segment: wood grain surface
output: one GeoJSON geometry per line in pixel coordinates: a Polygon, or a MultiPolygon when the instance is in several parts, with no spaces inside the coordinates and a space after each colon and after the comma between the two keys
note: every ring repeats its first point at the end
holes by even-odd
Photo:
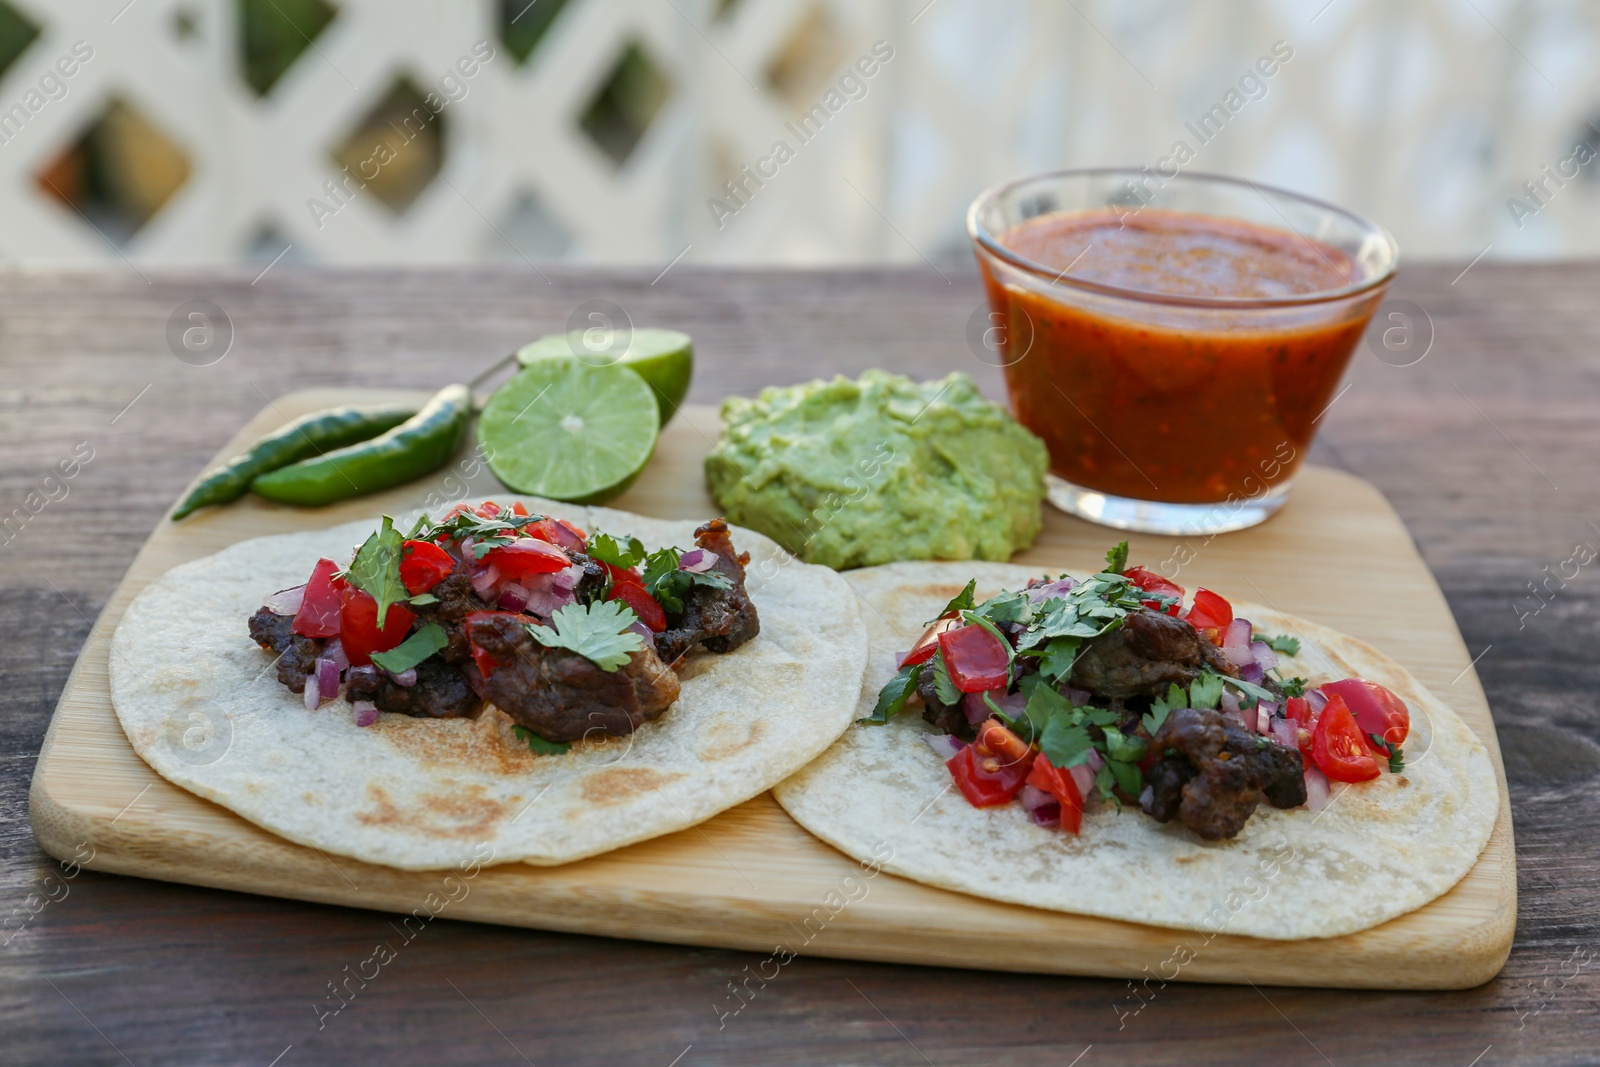
{"type": "MultiPolygon", "coordinates": [[[[95,616],[170,502],[202,465],[267,399],[309,385],[432,386],[475,370],[531,336],[561,328],[583,300],[612,299],[638,322],[687,328],[700,344],[694,400],[876,365],[926,376],[964,367],[999,397],[998,374],[968,350],[964,330],[982,295],[967,271],[708,272],[564,273],[547,282],[532,271],[364,272],[179,275],[7,273],[0,290],[0,516],[25,509],[2,533],[0,737],[0,1057],[7,1063],[481,1063],[1039,1063],[1480,1063],[1584,1061],[1600,1046],[1600,987],[1595,981],[1600,883],[1599,730],[1595,568],[1574,563],[1600,544],[1595,386],[1600,365],[1599,266],[1507,266],[1409,268],[1394,290],[1432,340],[1426,358],[1362,349],[1312,458],[1356,472],[1381,488],[1401,515],[1452,606],[1495,713],[1516,825],[1520,904],[1515,945],[1503,973],[1463,993],[1392,993],[1179,984],[1135,989],[1116,981],[796,958],[761,987],[764,955],[435,921],[318,1029],[317,1005],[394,934],[384,914],[161,883],[62,866],[39,850],[28,826],[25,794],[48,717],[95,616]],[[231,350],[212,365],[174,358],[167,320],[192,299],[213,300],[231,319],[231,350]]],[[[1375,575],[1371,612],[1397,610],[1375,575]]]]}
{"type": "MultiPolygon", "coordinates": [[[[132,598],[171,567],[263,533],[322,527],[379,513],[401,514],[439,497],[479,500],[498,489],[468,446],[441,474],[373,496],[314,511],[280,506],[253,498],[156,528],[102,613],[67,684],[35,768],[29,808],[36,838],[57,859],[99,870],[333,903],[372,906],[404,916],[446,908],[452,918],[710,946],[899,962],[1120,977],[1374,988],[1460,988],[1478,985],[1500,971],[1514,932],[1516,893],[1510,811],[1502,791],[1494,834],[1474,869],[1443,898],[1377,928],[1341,938],[1279,943],[1210,932],[1175,931],[1006,905],[947,892],[878,872],[868,881],[854,863],[801,830],[768,796],[760,796],[696,828],[554,869],[507,863],[444,883],[449,871],[401,873],[291,844],[159,778],[123,738],[112,707],[107,674],[110,638],[132,598]]],[[[1294,501],[1273,522],[1201,547],[1178,574],[1185,582],[1268,603],[1350,631],[1396,656],[1453,706],[1499,758],[1489,712],[1448,609],[1391,508],[1373,488],[1348,474],[1314,466],[1301,472],[1294,501]],[[1349,574],[1371,575],[1397,593],[1395,610],[1375,615],[1349,574]]],[[[720,425],[716,409],[692,404],[668,427],[638,484],[612,504],[663,518],[704,519],[714,513],[701,468],[720,425]]],[[[1110,533],[1047,508],[1044,532],[1018,562],[1083,573],[1102,558],[1110,533]]],[[[225,458],[289,419],[337,405],[426,400],[426,394],[313,388],[276,398],[218,456],[225,458]]],[[[1280,906],[1288,878],[1239,886],[1216,901],[1222,911],[1280,906]]],[[[1134,537],[1133,558],[1154,563],[1182,542],[1134,537]]]]}

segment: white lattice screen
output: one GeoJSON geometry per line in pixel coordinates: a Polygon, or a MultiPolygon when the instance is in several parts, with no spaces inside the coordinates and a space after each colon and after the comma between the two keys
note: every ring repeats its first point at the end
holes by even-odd
{"type": "Polygon", "coordinates": [[[288,244],[290,258],[329,263],[413,263],[549,256],[634,263],[901,260],[961,253],[963,208],[980,188],[1003,177],[1061,166],[1159,162],[1182,140],[1196,153],[1189,168],[1230,171],[1320,195],[1369,213],[1393,229],[1409,255],[1564,255],[1600,252],[1599,161],[1576,163],[1574,143],[1600,144],[1600,5],[1573,0],[1003,0],[567,0],[528,60],[520,64],[501,38],[501,4],[460,0],[328,0],[338,13],[264,98],[242,79],[237,0],[8,0],[42,30],[0,82],[0,253],[18,262],[194,263],[270,258],[288,244]],[[183,184],[132,237],[106,229],[44,190],[36,177],[118,99],[166,136],[189,163],[183,184]],[[443,109],[443,168],[400,214],[367,191],[330,200],[324,183],[341,176],[331,154],[402,75],[426,90],[483,41],[496,50],[443,109]],[[668,96],[620,167],[578,122],[632,42],[667,81],[668,96]],[[1271,76],[1238,88],[1241,75],[1282,40],[1294,54],[1271,76]],[[69,76],[35,91],[80,40],[94,53],[69,76]],[[718,187],[744,165],[769,174],[736,200],[718,187]],[[1206,144],[1187,126],[1220,103],[1228,121],[1206,144]],[[790,126],[819,102],[828,121],[806,142],[790,126]],[[871,56],[873,73],[839,87],[840,75],[871,56]],[[1558,185],[1543,168],[1578,172],[1558,185]],[[1537,201],[1522,185],[1542,180],[1537,201]]]}

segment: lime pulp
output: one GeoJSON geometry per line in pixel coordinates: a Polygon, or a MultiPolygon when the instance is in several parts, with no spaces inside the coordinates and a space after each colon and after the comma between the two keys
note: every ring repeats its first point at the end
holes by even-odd
{"type": "Polygon", "coordinates": [[[508,487],[519,492],[579,503],[603,503],[621,493],[634,481],[652,456],[659,432],[660,415],[653,389],[639,376],[621,364],[592,365],[570,356],[536,359],[494,392],[479,415],[477,432],[492,471],[508,487]]]}

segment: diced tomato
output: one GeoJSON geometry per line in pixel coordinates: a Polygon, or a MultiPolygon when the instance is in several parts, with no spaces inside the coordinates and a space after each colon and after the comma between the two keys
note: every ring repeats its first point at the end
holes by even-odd
{"type": "Polygon", "coordinates": [[[485,501],[476,509],[476,513],[481,517],[493,519],[497,517],[501,510],[500,506],[492,501],[485,501]]]}
{"type": "Polygon", "coordinates": [[[465,502],[458,502],[441,518],[440,523],[443,524],[460,515],[472,510],[465,502]]]}
{"type": "Polygon", "coordinates": [[[1331,694],[1327,704],[1318,716],[1312,735],[1312,759],[1330,780],[1349,782],[1365,781],[1378,777],[1380,769],[1345,700],[1337,694],[1331,694]]]}
{"type": "Polygon", "coordinates": [[[563,520],[549,518],[545,518],[521,528],[524,534],[556,545],[564,549],[582,551],[585,545],[585,536],[581,529],[563,520]]]}
{"type": "Polygon", "coordinates": [[[1071,774],[1067,770],[1056,768],[1041,752],[1034,761],[1026,783],[1054,796],[1059,801],[1061,810],[1061,827],[1066,832],[1076,834],[1080,831],[1084,801],[1071,774]]]}
{"type": "Polygon", "coordinates": [[[490,549],[483,558],[484,563],[495,567],[502,577],[512,582],[517,582],[526,577],[563,570],[571,564],[569,557],[558,547],[545,541],[529,537],[515,539],[509,544],[490,549]]]}
{"type": "Polygon", "coordinates": [[[415,618],[414,613],[401,603],[390,604],[380,629],[378,621],[378,608],[376,600],[369,594],[352,586],[344,588],[339,634],[343,648],[351,664],[355,666],[368,665],[373,652],[388,651],[404,641],[415,618]]]}
{"type": "MultiPolygon", "coordinates": [[[[1326,694],[1340,696],[1351,710],[1362,736],[1376,735],[1395,745],[1403,744],[1409,733],[1410,720],[1409,711],[1404,701],[1387,688],[1377,683],[1357,678],[1348,678],[1324,684],[1321,688],[1326,694]]],[[[1387,759],[1387,749],[1371,746],[1382,753],[1387,759]]]]}
{"type": "Polygon", "coordinates": [[[405,540],[402,547],[402,557],[399,567],[400,577],[409,594],[414,596],[426,592],[444,578],[450,575],[455,567],[455,560],[450,554],[433,542],[422,540],[405,540]]]}
{"type": "Polygon", "coordinates": [[[1209,629],[1224,630],[1232,624],[1234,616],[1231,604],[1221,596],[1202,587],[1195,594],[1193,604],[1186,618],[1189,623],[1198,630],[1209,629]]]}
{"type": "Polygon", "coordinates": [[[1309,701],[1303,697],[1288,698],[1286,705],[1286,718],[1296,726],[1298,747],[1307,760],[1312,757],[1312,732],[1315,726],[1315,717],[1311,711],[1309,701]]]}
{"type": "Polygon", "coordinates": [[[977,733],[976,743],[981,749],[1008,760],[1031,760],[1033,751],[1031,747],[1000,721],[991,718],[984,723],[977,733]]]}
{"type": "Polygon", "coordinates": [[[640,583],[629,581],[614,581],[607,600],[620,600],[628,605],[648,628],[658,634],[666,629],[666,618],[663,608],[640,583]]]}
{"type": "Polygon", "coordinates": [[[468,613],[464,618],[463,623],[468,637],[470,654],[482,675],[486,678],[492,674],[495,668],[504,664],[490,653],[479,646],[473,638],[473,624],[475,620],[499,616],[507,616],[516,618],[523,622],[531,621],[528,617],[511,612],[497,611],[478,611],[468,613]]]}
{"type": "Polygon", "coordinates": [[[967,745],[946,763],[957,786],[972,805],[978,807],[996,806],[1010,801],[1021,788],[1027,778],[1032,760],[1010,760],[1003,756],[983,753],[977,745],[967,745]]]}
{"type": "MultiPolygon", "coordinates": [[[[1185,592],[1183,588],[1161,575],[1140,566],[1126,568],[1123,574],[1133,585],[1148,593],[1175,598],[1174,603],[1166,609],[1166,613],[1175,616],[1182,610],[1181,602],[1185,592]]],[[[1144,601],[1145,606],[1156,609],[1160,603],[1156,601],[1144,601]]]]}
{"type": "Polygon", "coordinates": [[[323,558],[318,561],[306,585],[301,606],[291,626],[293,632],[309,637],[322,638],[332,637],[339,634],[343,581],[334,577],[339,568],[331,559],[323,558]]]}
{"type": "Polygon", "coordinates": [[[981,692],[1007,686],[1010,651],[986,628],[976,623],[947,629],[936,637],[952,682],[961,692],[981,692]]]}
{"type": "Polygon", "coordinates": [[[939,647],[938,640],[940,634],[958,625],[960,621],[957,616],[946,616],[933,622],[915,644],[902,662],[901,667],[925,662],[931,659],[939,647]]]}
{"type": "Polygon", "coordinates": [[[513,514],[520,517],[527,517],[529,513],[521,501],[514,501],[512,508],[513,514]]]}

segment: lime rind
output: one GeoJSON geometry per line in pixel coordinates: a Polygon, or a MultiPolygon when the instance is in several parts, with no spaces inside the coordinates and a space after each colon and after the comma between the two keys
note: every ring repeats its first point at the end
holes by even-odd
{"type": "Polygon", "coordinates": [[[589,365],[619,363],[637,373],[653,390],[657,402],[660,425],[664,427],[676,413],[687,396],[693,373],[693,343],[689,335],[675,330],[656,328],[638,328],[627,332],[621,352],[589,345],[585,330],[577,330],[547,335],[523,347],[516,355],[525,368],[551,358],[576,358],[589,365]]]}

